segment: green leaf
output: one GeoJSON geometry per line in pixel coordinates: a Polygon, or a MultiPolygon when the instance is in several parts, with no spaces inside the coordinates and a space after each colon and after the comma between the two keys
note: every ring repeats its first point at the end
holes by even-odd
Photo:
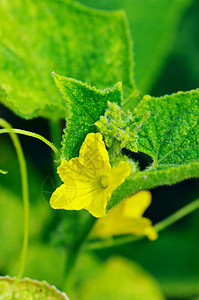
{"type": "Polygon", "coordinates": [[[7,0],[0,3],[0,12],[1,16],[0,33],[1,38],[0,43],[0,101],[20,116],[26,118],[31,118],[39,116],[50,118],[64,118],[67,114],[65,103],[59,97],[50,75],[53,70],[61,74],[82,80],[103,89],[108,86],[112,86],[116,81],[123,81],[126,98],[134,91],[131,44],[125,16],[122,11],[112,12],[102,12],[87,8],[70,0],[58,1],[43,0],[19,1],[15,0],[11,2],[7,0]]]}
{"type": "Polygon", "coordinates": [[[139,129],[137,133],[138,136],[137,145],[139,151],[149,155],[153,158],[154,163],[144,171],[136,173],[130,176],[114,193],[111,201],[112,205],[118,202],[123,198],[140,190],[167,184],[173,184],[192,177],[199,177],[199,90],[182,93],[181,92],[172,95],[159,98],[153,98],[149,96],[145,96],[133,113],[134,116],[140,116],[146,112],[150,112],[146,120],[139,129]]]}
{"type": "Polygon", "coordinates": [[[95,132],[96,129],[94,125],[97,120],[103,115],[108,104],[108,101],[115,102],[121,105],[122,93],[122,86],[120,82],[111,88],[108,88],[102,91],[95,88],[85,83],[80,82],[73,79],[60,76],[54,73],[53,76],[57,86],[60,90],[66,102],[68,109],[68,116],[66,119],[66,127],[64,133],[62,144],[62,153],[64,158],[68,160],[74,157],[78,156],[80,148],[86,136],[90,132],[95,132]]]}
{"type": "MultiPolygon", "coordinates": [[[[23,300],[31,299],[50,300],[52,299],[57,300],[61,300],[68,299],[66,295],[67,294],[62,293],[56,289],[56,288],[49,285],[45,282],[39,282],[31,279],[25,278],[27,279],[20,280],[15,287],[13,293],[11,294],[5,295],[3,299],[6,300],[18,299],[23,300]]],[[[7,291],[11,286],[13,282],[13,279],[7,276],[5,277],[0,277],[0,295],[1,295],[7,291]]]]}
{"type": "Polygon", "coordinates": [[[81,262],[78,267],[76,276],[78,283],[76,291],[76,295],[73,295],[73,299],[94,300],[109,299],[120,300],[118,299],[133,300],[144,300],[148,299],[159,300],[163,300],[164,297],[158,284],[152,276],[137,264],[130,260],[115,256],[110,258],[102,264],[103,263],[93,258],[92,262],[92,257],[81,257],[81,262]],[[89,267],[89,271],[85,272],[85,265],[89,267]]]}
{"type": "Polygon", "coordinates": [[[133,0],[94,0],[79,0],[80,2],[91,6],[95,8],[114,10],[112,9],[124,9],[128,18],[134,44],[135,68],[135,81],[141,92],[149,92],[152,86],[155,82],[160,72],[171,49],[176,32],[181,19],[185,11],[193,1],[191,0],[133,0]]]}
{"type": "Polygon", "coordinates": [[[134,111],[134,115],[140,115],[150,110],[150,114],[145,122],[143,123],[138,132],[138,150],[149,155],[153,158],[154,162],[151,168],[155,170],[160,169],[165,169],[169,167],[175,167],[187,164],[193,162],[199,162],[199,89],[197,90],[184,93],[182,92],[168,96],[169,95],[159,98],[153,98],[149,96],[145,96],[138,107],[134,111]]]}

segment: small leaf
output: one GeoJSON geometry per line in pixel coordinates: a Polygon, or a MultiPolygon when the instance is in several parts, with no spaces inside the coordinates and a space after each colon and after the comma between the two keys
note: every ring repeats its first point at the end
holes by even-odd
{"type": "Polygon", "coordinates": [[[147,154],[153,158],[154,162],[150,169],[155,170],[165,169],[171,167],[176,167],[194,162],[199,162],[199,89],[197,90],[184,93],[180,92],[172,95],[159,98],[153,98],[149,96],[145,96],[138,107],[134,111],[134,115],[140,115],[150,110],[150,114],[147,119],[139,129],[138,134],[138,150],[147,154]]]}
{"type": "Polygon", "coordinates": [[[105,139],[107,147],[112,147],[115,141],[119,142],[120,148],[124,148],[125,147],[127,143],[131,142],[134,151],[136,151],[136,144],[135,133],[134,135],[130,135],[130,128],[133,121],[132,117],[130,113],[125,114],[119,106],[115,103],[110,103],[108,100],[108,108],[103,116],[100,117],[100,120],[95,123],[105,139]]]}
{"type": "Polygon", "coordinates": [[[137,133],[138,138],[137,143],[138,150],[149,155],[153,158],[153,164],[144,171],[136,173],[128,177],[126,181],[114,192],[110,202],[110,206],[118,202],[125,197],[140,190],[167,184],[174,184],[188,178],[199,177],[199,89],[197,90],[183,93],[183,92],[159,98],[154,98],[149,96],[145,96],[133,113],[133,116],[140,116],[145,113],[150,111],[150,113],[139,129],[137,133]]]}
{"type": "Polygon", "coordinates": [[[108,101],[117,103],[121,106],[122,92],[122,86],[120,82],[111,88],[108,88],[102,91],[90,86],[90,85],[81,82],[74,79],[63,77],[54,73],[53,72],[53,77],[64,98],[66,101],[66,105],[68,108],[68,116],[66,119],[66,127],[64,130],[64,134],[62,144],[62,150],[63,158],[68,160],[74,157],[78,156],[79,150],[85,138],[88,133],[96,131],[95,123],[104,113],[107,106],[108,101]]]}
{"type": "Polygon", "coordinates": [[[68,297],[63,293],[59,291],[53,286],[48,285],[46,282],[39,282],[28,278],[18,281],[11,295],[9,292],[9,289],[13,283],[13,279],[7,276],[5,277],[0,277],[0,295],[7,292],[8,290],[8,294],[4,296],[3,300],[12,300],[16,299],[23,300],[31,299],[50,300],[61,300],[68,299],[68,297]]]}
{"type": "Polygon", "coordinates": [[[125,88],[125,97],[129,96],[134,90],[132,54],[131,49],[131,43],[124,11],[110,12],[103,12],[91,9],[70,0],[60,1],[52,1],[48,0],[42,1],[21,1],[15,0],[11,2],[6,0],[0,2],[0,13],[1,17],[0,30],[0,79],[0,101],[18,115],[28,119],[40,116],[51,119],[66,117],[67,111],[64,102],[59,97],[50,75],[53,70],[57,72],[89,83],[103,89],[108,86],[112,86],[116,81],[122,81],[125,88]]]}
{"type": "Polygon", "coordinates": [[[138,122],[136,121],[137,117],[133,117],[130,111],[124,112],[115,102],[111,103],[108,100],[108,108],[103,116],[100,117],[100,120],[95,123],[105,139],[107,147],[112,148],[110,147],[115,147],[116,142],[119,146],[119,151],[124,147],[134,152],[137,152],[137,144],[136,146],[137,138],[137,131],[146,118],[148,114],[144,114],[142,118],[138,122]]]}

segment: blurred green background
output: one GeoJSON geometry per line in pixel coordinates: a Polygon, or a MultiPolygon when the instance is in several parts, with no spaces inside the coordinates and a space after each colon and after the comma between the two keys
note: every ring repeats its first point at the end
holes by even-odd
{"type": "MultiPolygon", "coordinates": [[[[115,288],[122,290],[123,299],[161,299],[160,288],[166,300],[195,300],[199,298],[199,212],[195,212],[161,233],[157,241],[153,242],[145,240],[114,248],[95,251],[90,255],[83,255],[78,262],[76,282],[77,288],[77,299],[117,299],[114,293],[115,288]],[[138,274],[144,273],[144,275],[133,275],[130,270],[123,269],[122,260],[127,266],[129,262],[124,259],[132,260],[132,270],[138,274]],[[138,290],[132,298],[132,294],[128,295],[125,285],[134,291],[136,286],[138,290]],[[136,264],[137,263],[151,275],[147,275],[136,264]],[[145,295],[138,294],[146,286],[145,295]],[[92,290],[91,286],[99,285],[98,290],[92,290]],[[122,278],[129,278],[123,284],[122,278]],[[153,284],[156,292],[151,291],[153,284]],[[155,282],[149,285],[150,279],[155,282]],[[92,272],[84,271],[90,268],[92,272]],[[114,290],[111,286],[115,283],[114,290]]],[[[73,237],[76,220],[80,226],[84,216],[82,212],[79,216],[75,213],[53,211],[48,204],[49,195],[54,189],[54,172],[52,164],[52,154],[48,148],[38,141],[27,137],[20,137],[27,160],[30,186],[31,214],[30,233],[31,237],[28,258],[25,275],[40,280],[46,280],[60,288],[64,270],[65,254],[62,248],[66,230],[70,233],[65,235],[69,241],[73,237]]],[[[154,96],[159,96],[179,91],[184,91],[199,88],[199,1],[193,1],[184,12],[179,24],[167,41],[171,41],[167,47],[162,46],[161,59],[154,58],[154,75],[152,80],[149,73],[142,82],[142,74],[136,72],[135,64],[135,76],[140,84],[141,89],[154,96]]],[[[22,206],[19,171],[14,151],[8,136],[2,135],[0,145],[0,168],[10,171],[7,176],[0,176],[0,275],[14,275],[17,271],[22,239],[22,206]]],[[[199,195],[199,180],[194,179],[185,181],[174,186],[156,188],[152,190],[152,204],[145,214],[155,223],[161,220],[185,205],[196,199],[199,195]]],[[[134,11],[135,7],[143,6],[143,22],[147,22],[150,7],[157,9],[157,1],[148,1],[148,7],[144,7],[144,0],[139,2],[131,0],[119,1],[82,0],[81,2],[94,8],[107,9],[122,8],[126,10],[134,43],[135,52],[134,59],[139,58],[137,64],[144,65],[138,69],[147,72],[146,62],[150,60],[153,50],[150,45],[150,38],[146,47],[145,62],[139,56],[139,40],[143,37],[136,34],[136,15],[134,11]]],[[[0,104],[0,117],[4,118],[15,127],[36,132],[50,139],[49,124],[45,119],[23,120],[0,104]]],[[[137,156],[141,166],[146,166],[148,161],[141,156],[137,156]]],[[[170,26],[169,14],[166,24],[170,26]]],[[[157,31],[155,41],[161,33],[157,31]]],[[[158,24],[153,24],[154,28],[158,28],[158,24]]],[[[142,32],[147,35],[151,32],[142,32]]],[[[158,5],[163,5],[160,0],[158,5]]]]}

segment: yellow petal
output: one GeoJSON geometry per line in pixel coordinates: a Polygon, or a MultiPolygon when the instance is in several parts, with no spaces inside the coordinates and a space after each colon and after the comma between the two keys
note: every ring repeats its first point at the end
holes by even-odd
{"type": "Polygon", "coordinates": [[[145,235],[151,240],[152,240],[152,241],[157,239],[158,237],[158,235],[154,228],[151,226],[147,228],[146,228],[144,232],[145,235]]]}
{"type": "Polygon", "coordinates": [[[125,198],[124,201],[123,215],[124,215],[127,217],[141,217],[150,204],[151,202],[151,193],[148,191],[140,191],[140,192],[125,198]]]}
{"type": "Polygon", "coordinates": [[[58,168],[58,172],[64,184],[57,188],[51,197],[50,203],[53,208],[59,209],[74,210],[78,210],[82,209],[90,204],[96,197],[99,192],[100,185],[97,183],[97,179],[83,166],[79,162],[79,158],[75,158],[67,162],[66,160],[62,160],[61,164],[58,168]]]}
{"type": "Polygon", "coordinates": [[[65,161],[67,160],[62,159],[61,164],[58,168],[57,170],[59,175],[61,179],[64,183],[68,184],[68,181],[71,180],[75,181],[79,180],[87,182],[95,178],[94,174],[87,169],[83,166],[81,164],[79,161],[79,158],[73,158],[69,161],[65,161]]]}
{"type": "Polygon", "coordinates": [[[91,184],[82,182],[80,181],[76,181],[78,182],[73,182],[69,185],[63,184],[55,190],[55,191],[52,195],[50,201],[50,205],[55,209],[76,210],[80,210],[89,206],[92,201],[98,197],[99,192],[98,185],[96,185],[96,183],[91,184]]]}
{"type": "Polygon", "coordinates": [[[146,191],[142,191],[132,196],[128,197],[112,208],[105,217],[97,221],[95,225],[91,234],[92,237],[107,237],[126,234],[132,234],[137,236],[146,235],[149,239],[154,240],[157,238],[157,234],[155,230],[152,226],[152,224],[150,220],[141,216],[141,215],[149,204],[151,200],[151,196],[150,192],[146,191]]]}
{"type": "Polygon", "coordinates": [[[109,171],[111,170],[111,166],[110,166],[108,153],[106,149],[105,145],[102,139],[102,135],[99,133],[91,133],[87,135],[85,140],[81,147],[79,155],[79,160],[82,165],[86,167],[86,169],[97,175],[99,171],[104,170],[104,172],[109,171]]]}
{"type": "Polygon", "coordinates": [[[108,187],[110,192],[112,193],[115,189],[125,181],[126,177],[130,175],[131,171],[131,169],[128,162],[123,162],[123,161],[119,163],[117,167],[112,168],[111,173],[109,187],[108,187]]]}
{"type": "Polygon", "coordinates": [[[71,185],[71,188],[68,187],[63,184],[55,190],[51,197],[50,202],[51,207],[55,209],[63,209],[69,205],[73,200],[76,194],[76,187],[72,187],[71,185]]]}
{"type": "Polygon", "coordinates": [[[89,206],[85,208],[89,211],[90,215],[91,214],[97,218],[101,218],[105,216],[106,212],[106,207],[109,200],[110,200],[111,194],[109,194],[105,191],[107,190],[104,190],[100,192],[96,195],[95,199],[91,202],[89,206]]]}

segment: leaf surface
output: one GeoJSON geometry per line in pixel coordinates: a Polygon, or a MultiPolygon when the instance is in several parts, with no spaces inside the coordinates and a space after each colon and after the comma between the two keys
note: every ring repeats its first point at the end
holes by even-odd
{"type": "Polygon", "coordinates": [[[117,103],[121,106],[122,92],[121,81],[111,88],[108,88],[102,91],[74,79],[63,77],[58,75],[54,73],[53,76],[57,86],[60,90],[66,102],[68,109],[68,116],[66,119],[66,127],[64,130],[62,145],[62,153],[64,158],[68,160],[74,157],[78,156],[79,150],[86,136],[90,132],[95,132],[96,130],[94,125],[97,120],[103,115],[108,105],[108,101],[117,103]]]}
{"type": "MultiPolygon", "coordinates": [[[[29,299],[52,300],[61,300],[68,299],[67,296],[63,293],[59,292],[56,288],[49,285],[45,282],[39,282],[31,279],[25,278],[27,279],[20,280],[15,287],[13,293],[10,295],[4,296],[4,299],[7,300],[18,299],[22,300],[29,299]]],[[[0,277],[0,295],[1,295],[8,290],[13,282],[13,279],[12,279],[7,276],[8,277],[0,277]]]]}
{"type": "Polygon", "coordinates": [[[121,200],[121,199],[142,189],[147,189],[162,185],[166,185],[174,184],[188,178],[199,177],[199,90],[192,91],[183,93],[183,92],[158,98],[154,98],[147,95],[143,98],[138,107],[134,110],[133,115],[139,117],[148,112],[148,117],[142,124],[137,132],[137,145],[138,151],[142,152],[152,157],[153,161],[152,165],[142,172],[138,172],[129,176],[125,182],[114,192],[111,203],[114,204],[121,200]]]}
{"type": "Polygon", "coordinates": [[[141,92],[149,92],[152,86],[155,82],[162,68],[169,53],[179,24],[186,9],[194,1],[190,0],[143,0],[94,0],[80,0],[80,2],[91,6],[95,8],[114,10],[112,9],[124,9],[127,15],[132,35],[135,61],[135,81],[141,92]]]}
{"type": "Polygon", "coordinates": [[[130,260],[117,256],[110,257],[103,263],[91,256],[89,257],[81,257],[81,265],[79,264],[76,276],[78,284],[78,288],[76,290],[76,296],[73,296],[74,299],[92,300],[111,299],[117,300],[121,299],[130,300],[143,300],[147,299],[160,300],[164,300],[164,297],[158,284],[152,276],[137,264],[130,260]],[[85,271],[85,265],[90,267],[85,271]]]}
{"type": "Polygon", "coordinates": [[[120,11],[114,12],[102,12],[90,9],[70,0],[58,1],[43,0],[29,1],[6,0],[0,3],[0,12],[1,16],[0,33],[1,38],[0,43],[0,101],[21,117],[30,118],[40,116],[48,118],[64,118],[67,114],[65,102],[60,99],[50,75],[52,71],[87,82],[102,89],[119,81],[123,82],[126,97],[131,94],[134,88],[131,43],[124,13],[120,11]]]}

